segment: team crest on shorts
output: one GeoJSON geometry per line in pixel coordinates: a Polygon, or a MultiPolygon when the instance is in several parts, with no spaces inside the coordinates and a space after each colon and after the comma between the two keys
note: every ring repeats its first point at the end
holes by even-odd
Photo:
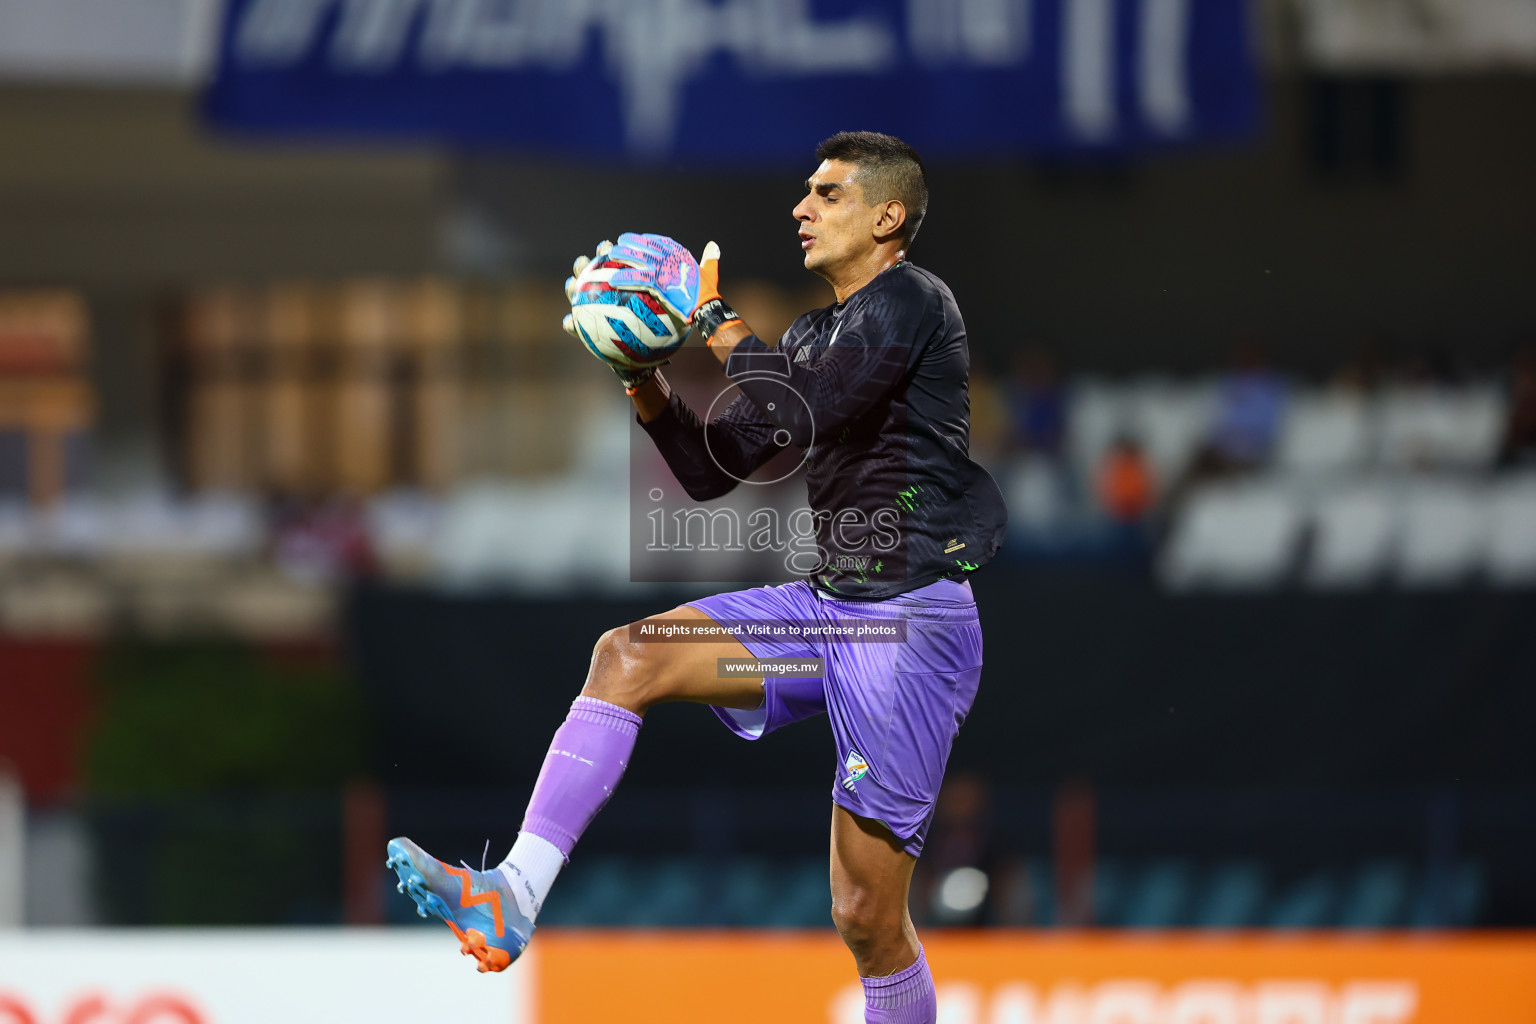
{"type": "Polygon", "coordinates": [[[843,788],[853,792],[856,783],[862,779],[868,774],[869,766],[864,757],[855,749],[851,748],[845,761],[845,768],[846,774],[842,781],[843,788]]]}

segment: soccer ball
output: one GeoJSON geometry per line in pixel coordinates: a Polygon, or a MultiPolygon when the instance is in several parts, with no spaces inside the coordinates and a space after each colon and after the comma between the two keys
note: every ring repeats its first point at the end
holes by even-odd
{"type": "Polygon", "coordinates": [[[649,292],[615,289],[608,283],[616,272],[634,269],[627,264],[607,259],[598,259],[589,264],[577,279],[572,304],[572,321],[580,338],[594,355],[610,364],[632,369],[641,369],[665,363],[683,343],[690,330],[688,323],[649,292]]]}

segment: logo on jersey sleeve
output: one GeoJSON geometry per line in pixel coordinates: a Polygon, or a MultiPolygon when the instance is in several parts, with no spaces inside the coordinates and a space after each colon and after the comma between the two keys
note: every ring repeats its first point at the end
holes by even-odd
{"type": "Polygon", "coordinates": [[[856,783],[862,779],[868,774],[869,766],[864,757],[855,749],[850,749],[844,764],[846,774],[842,781],[843,788],[853,792],[856,783]]]}

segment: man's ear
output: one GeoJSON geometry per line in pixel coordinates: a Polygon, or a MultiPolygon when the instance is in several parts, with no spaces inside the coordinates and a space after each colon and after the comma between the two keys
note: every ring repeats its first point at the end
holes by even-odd
{"type": "Polygon", "coordinates": [[[876,214],[873,225],[873,233],[877,241],[884,242],[899,235],[903,228],[906,217],[904,205],[898,200],[892,199],[876,205],[876,214]]]}

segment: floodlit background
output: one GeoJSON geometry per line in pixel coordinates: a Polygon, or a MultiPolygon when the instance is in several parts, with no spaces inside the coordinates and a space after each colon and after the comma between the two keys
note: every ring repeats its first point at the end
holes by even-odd
{"type": "MultiPolygon", "coordinates": [[[[803,979],[810,1019],[860,1020],[828,916],[826,830],[835,752],[815,722],[744,745],[696,706],[654,712],[622,789],[584,840],[540,920],[545,951],[513,979],[479,980],[394,892],[383,842],[407,833],[447,860],[501,859],[548,744],[602,630],[775,567],[722,554],[717,576],[660,584],[631,555],[631,474],[657,468],[614,379],[558,328],[571,258],[628,229],[721,242],[723,290],[759,333],[774,336],[831,292],[801,268],[790,215],[820,136],[866,126],[909,136],[928,160],[933,203],[912,257],[952,285],[971,334],[972,448],[1009,497],[1008,544],[974,580],[989,645],[981,695],[959,741],[913,896],[952,1024],[1381,1024],[1533,1018],[1536,959],[1536,747],[1536,5],[1529,0],[1211,0],[738,0],[677,5],[280,0],[0,0],[0,1021],[53,1024],[102,990],[101,1020],[199,1022],[483,1013],[531,1021],[598,1020],[568,992],[632,959],[629,929],[663,929],[677,952],[626,984],[775,954],[803,979]],[[291,1002],[249,1002],[229,964],[253,956],[296,979],[291,1002]],[[453,969],[419,1008],[367,999],[436,957],[453,969]],[[72,949],[98,950],[99,979],[60,968],[72,949]],[[1274,933],[1347,930],[1283,954],[1274,933]],[[491,1002],[454,1002],[469,981],[500,986],[491,1002]],[[1220,998],[1178,987],[1211,976],[1231,981],[1220,998]],[[1123,930],[1194,930],[1123,947],[1123,930]],[[1299,997],[1262,988],[1270,976],[1314,985],[1299,997]],[[1511,931],[1457,944],[1461,928],[1511,931]]],[[[722,1019],[676,1005],[656,1020],[722,1019]]]]}

